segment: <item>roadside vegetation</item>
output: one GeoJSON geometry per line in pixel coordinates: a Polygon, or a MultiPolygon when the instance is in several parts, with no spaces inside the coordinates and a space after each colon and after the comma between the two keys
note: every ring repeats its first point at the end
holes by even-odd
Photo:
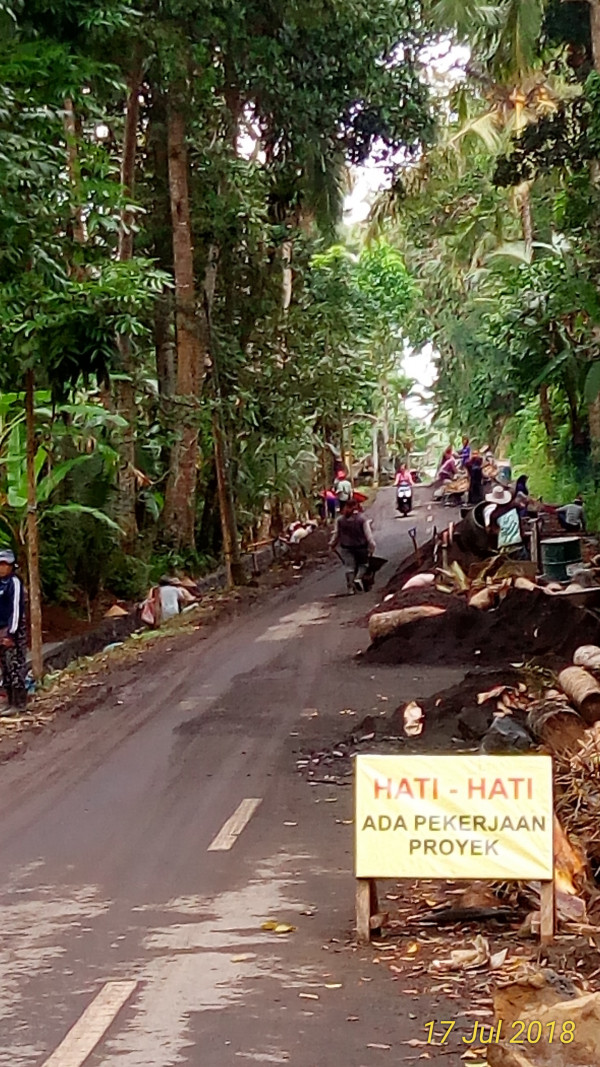
{"type": "Polygon", "coordinates": [[[242,579],[241,547],[272,534],[317,502],[316,492],[332,481],[334,456],[360,458],[373,450],[420,451],[431,439],[427,426],[407,414],[405,403],[413,384],[401,370],[405,346],[433,345],[438,371],[435,395],[440,425],[506,451],[531,475],[531,489],[548,497],[584,489],[591,517],[600,516],[600,237],[600,52],[598,3],[522,0],[388,4],[387,0],[294,0],[293,4],[138,0],[1,0],[0,16],[0,540],[28,563],[32,620],[39,633],[40,597],[85,612],[102,592],[134,600],[166,569],[207,570],[224,558],[232,584],[242,579]],[[343,226],[343,202],[358,168],[376,161],[388,179],[366,226],[343,226]]]}
{"type": "Polygon", "coordinates": [[[28,556],[32,623],[39,630],[39,572],[45,597],[81,608],[103,589],[133,599],[165,568],[207,569],[224,555],[232,583],[241,579],[240,544],[280,530],[284,520],[314,504],[313,491],[331,480],[333,455],[368,449],[380,408],[406,438],[413,434],[402,405],[411,385],[400,372],[401,328],[416,291],[400,254],[383,237],[366,250],[355,234],[345,243],[338,227],[349,170],[371,157],[418,156],[433,129],[432,111],[416,59],[426,33],[418,3],[357,2],[215,3],[106,0],[4,0],[0,5],[0,444],[1,542],[28,556]]]}
{"type": "Polygon", "coordinates": [[[402,170],[390,190],[380,197],[370,232],[383,233],[402,251],[420,296],[413,302],[412,341],[431,340],[438,353],[437,405],[454,435],[467,431],[473,439],[511,456],[518,470],[529,473],[531,490],[549,500],[569,498],[577,489],[584,491],[592,519],[600,520],[600,79],[600,8],[596,0],[578,3],[555,0],[508,0],[494,5],[444,0],[432,6],[431,14],[441,36],[433,52],[439,73],[432,86],[438,120],[436,137],[415,164],[402,170]]]}

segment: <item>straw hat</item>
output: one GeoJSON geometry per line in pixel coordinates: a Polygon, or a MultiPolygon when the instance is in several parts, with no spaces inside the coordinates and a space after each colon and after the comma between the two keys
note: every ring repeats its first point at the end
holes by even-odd
{"type": "Polygon", "coordinates": [[[496,485],[490,493],[486,494],[485,500],[489,503],[493,503],[497,505],[503,505],[509,503],[512,498],[512,494],[510,490],[502,487],[501,485],[496,485]]]}

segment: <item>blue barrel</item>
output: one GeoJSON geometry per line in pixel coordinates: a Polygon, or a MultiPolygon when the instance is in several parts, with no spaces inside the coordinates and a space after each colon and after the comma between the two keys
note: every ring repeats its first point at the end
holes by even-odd
{"type": "Polygon", "coordinates": [[[542,571],[547,578],[564,583],[569,580],[574,570],[581,566],[582,558],[581,541],[579,537],[570,536],[541,540],[542,571]]]}

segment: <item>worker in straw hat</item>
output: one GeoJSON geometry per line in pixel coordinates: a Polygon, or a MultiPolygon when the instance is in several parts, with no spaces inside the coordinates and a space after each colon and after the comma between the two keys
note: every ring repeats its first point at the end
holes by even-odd
{"type": "Polygon", "coordinates": [[[528,559],[528,553],[524,542],[517,502],[512,494],[511,490],[501,485],[496,485],[491,492],[486,495],[486,501],[488,505],[484,511],[485,521],[491,532],[497,536],[497,546],[500,553],[516,560],[528,559]]]}
{"type": "Polygon", "coordinates": [[[16,562],[14,553],[9,549],[1,549],[0,554],[0,664],[2,672],[2,679],[9,706],[18,709],[24,708],[26,703],[26,644],[26,635],[23,584],[15,572],[16,562]]]}

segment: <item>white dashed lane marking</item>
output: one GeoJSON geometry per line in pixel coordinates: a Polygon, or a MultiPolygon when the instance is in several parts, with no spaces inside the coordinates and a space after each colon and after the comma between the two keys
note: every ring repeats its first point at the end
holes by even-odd
{"type": "Polygon", "coordinates": [[[104,1036],[121,1009],[134,992],[138,983],[133,981],[110,981],[102,989],[49,1058],[43,1063],[42,1067],[81,1067],[104,1036]]]}
{"type": "Polygon", "coordinates": [[[262,798],[245,798],[240,804],[234,813],[224,824],[222,828],[208,847],[207,851],[221,851],[230,850],[260,804],[262,798]]]}

